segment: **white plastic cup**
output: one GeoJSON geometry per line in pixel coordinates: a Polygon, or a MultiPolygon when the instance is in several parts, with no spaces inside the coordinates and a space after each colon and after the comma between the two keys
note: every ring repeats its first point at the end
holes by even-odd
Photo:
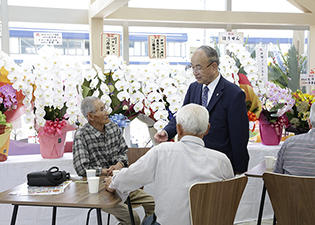
{"type": "Polygon", "coordinates": [[[274,168],[275,162],[276,162],[276,158],[272,156],[265,156],[265,159],[266,169],[270,169],[269,170],[274,168]]]}
{"type": "Polygon", "coordinates": [[[99,189],[99,181],[100,177],[88,177],[87,181],[88,179],[89,192],[92,193],[97,193],[99,189]]]}
{"type": "Polygon", "coordinates": [[[94,169],[89,169],[87,170],[86,171],[86,176],[87,178],[91,177],[95,177],[96,175],[96,170],[94,169]]]}
{"type": "Polygon", "coordinates": [[[119,170],[113,170],[113,177],[116,173],[117,174],[121,171],[119,170]]]}

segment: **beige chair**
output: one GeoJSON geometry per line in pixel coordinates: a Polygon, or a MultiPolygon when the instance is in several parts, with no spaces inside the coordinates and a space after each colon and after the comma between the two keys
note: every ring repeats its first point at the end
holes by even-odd
{"type": "Polygon", "coordinates": [[[240,177],[233,178],[218,182],[198,183],[192,185],[189,191],[190,209],[191,215],[192,225],[232,225],[234,221],[238,206],[244,190],[248,179],[246,176],[238,176],[240,177]]]}
{"type": "Polygon", "coordinates": [[[136,161],[148,151],[151,149],[149,148],[129,148],[127,152],[128,159],[129,165],[130,165],[136,161]]]}
{"type": "Polygon", "coordinates": [[[273,173],[265,172],[263,175],[263,179],[270,198],[277,222],[277,224],[282,225],[308,225],[315,224],[315,177],[309,177],[288,175],[273,173]]]}

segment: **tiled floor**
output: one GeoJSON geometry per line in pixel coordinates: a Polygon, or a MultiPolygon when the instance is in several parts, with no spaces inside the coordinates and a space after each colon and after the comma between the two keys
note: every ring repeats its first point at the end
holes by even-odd
{"type": "MultiPolygon", "coordinates": [[[[271,219],[269,220],[263,220],[261,224],[262,225],[272,225],[273,224],[273,220],[271,219]]],[[[257,221],[253,221],[249,222],[236,224],[239,225],[256,225],[257,223],[257,221]]]]}

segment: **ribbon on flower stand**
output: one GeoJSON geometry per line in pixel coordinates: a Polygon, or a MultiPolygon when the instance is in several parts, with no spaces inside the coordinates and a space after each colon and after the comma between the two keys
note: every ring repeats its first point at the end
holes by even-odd
{"type": "Polygon", "coordinates": [[[54,121],[47,120],[44,127],[40,127],[38,130],[39,132],[40,151],[43,158],[58,158],[63,157],[66,137],[66,134],[68,131],[75,130],[75,128],[67,123],[65,120],[61,120],[57,119],[54,121]]]}

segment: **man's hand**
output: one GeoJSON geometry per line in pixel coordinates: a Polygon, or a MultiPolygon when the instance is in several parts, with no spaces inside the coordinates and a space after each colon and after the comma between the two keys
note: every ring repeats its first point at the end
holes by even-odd
{"type": "Polygon", "coordinates": [[[119,169],[123,168],[123,164],[119,162],[116,163],[116,164],[109,167],[106,171],[106,172],[108,176],[112,176],[113,175],[113,171],[116,170],[121,170],[119,169]]]}
{"type": "Polygon", "coordinates": [[[110,183],[111,184],[112,179],[111,175],[110,177],[108,177],[104,179],[105,183],[105,188],[107,191],[112,193],[115,192],[115,189],[113,189],[109,188],[110,183]]]}
{"type": "Polygon", "coordinates": [[[154,135],[154,139],[156,143],[166,142],[168,139],[167,132],[165,130],[161,130],[163,131],[158,132],[154,135]]]}

